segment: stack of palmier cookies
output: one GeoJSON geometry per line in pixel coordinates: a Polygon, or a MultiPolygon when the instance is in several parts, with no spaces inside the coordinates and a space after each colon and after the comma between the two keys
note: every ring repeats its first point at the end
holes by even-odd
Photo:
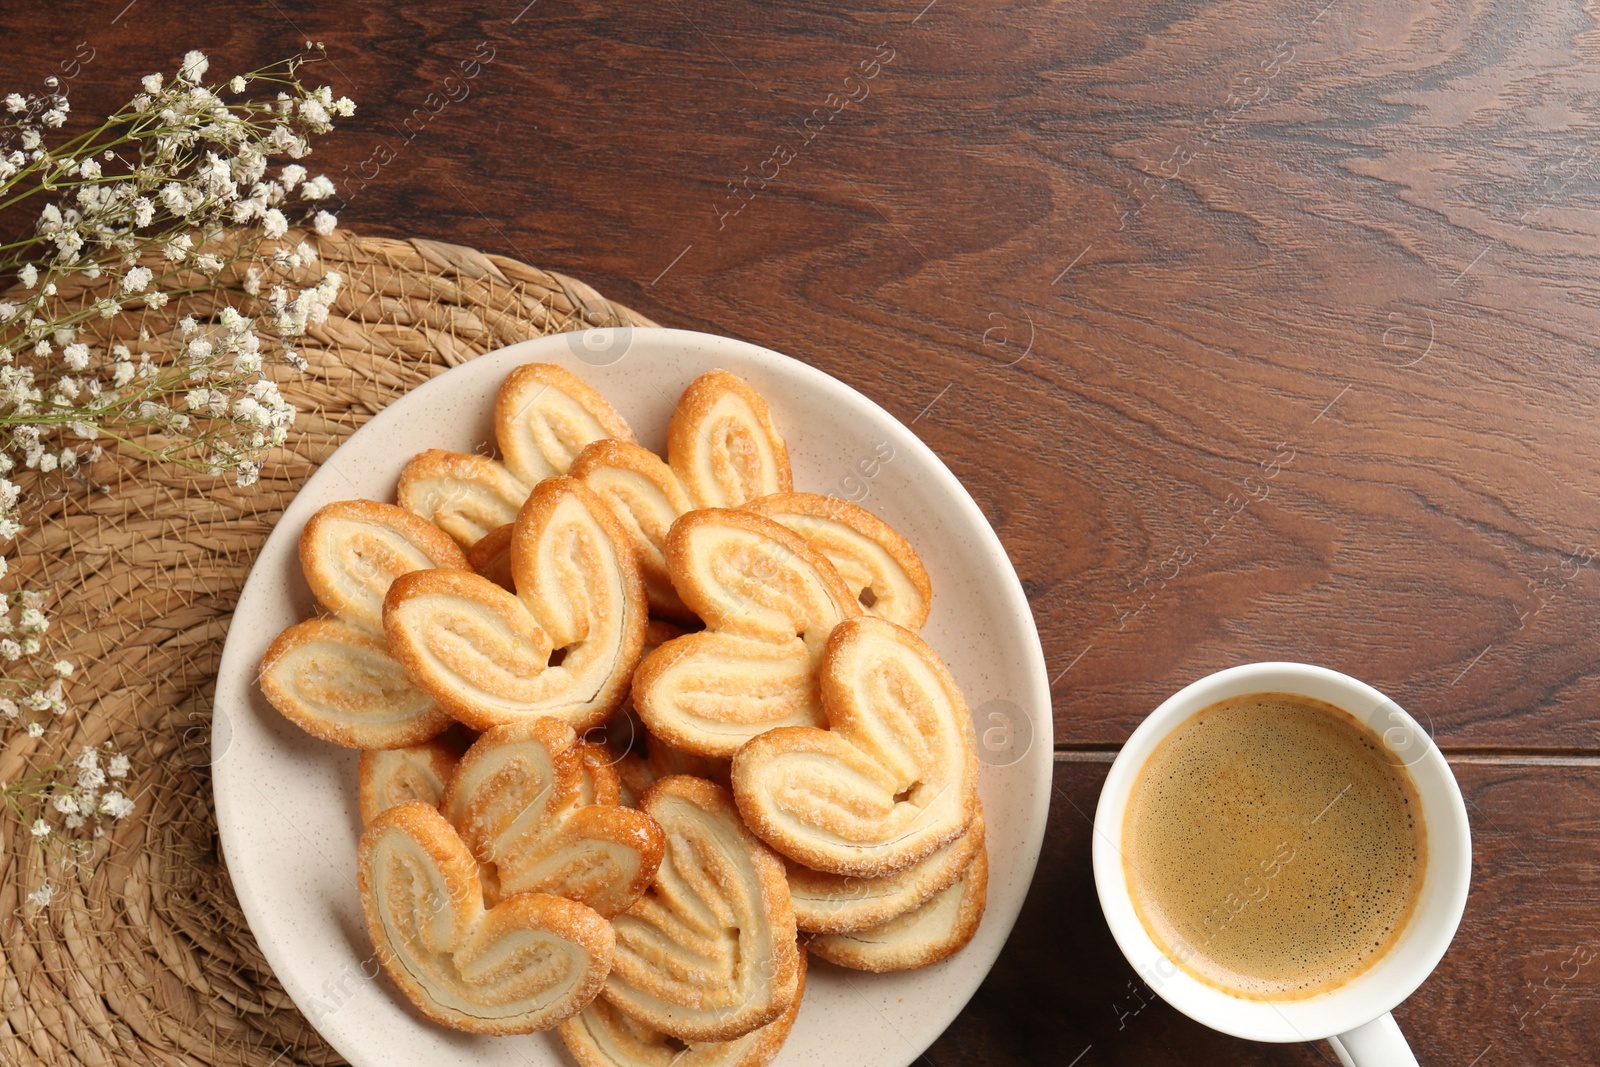
{"type": "Polygon", "coordinates": [[[837,966],[869,971],[906,970],[942,961],[972,939],[984,910],[987,867],[972,729],[959,687],[918,631],[928,616],[932,585],[911,544],[862,506],[793,490],[787,449],[761,396],[736,376],[716,370],[690,383],[672,416],[665,460],[637,444],[628,425],[599,394],[562,368],[534,363],[511,372],[495,399],[497,458],[429,450],[416,455],[400,476],[396,504],[347,500],[320,509],[300,537],[300,563],[323,613],[280,634],[262,661],[261,688],[281,714],[321,739],[361,750],[359,886],[368,929],[387,974],[425,1016],[448,1027],[492,1035],[555,1028],[582,1067],[760,1067],[775,1056],[799,1012],[809,952],[837,966]]]}

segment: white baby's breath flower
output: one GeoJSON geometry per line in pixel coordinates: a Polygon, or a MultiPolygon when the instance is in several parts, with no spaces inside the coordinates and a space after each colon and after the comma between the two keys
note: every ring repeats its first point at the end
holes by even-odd
{"type": "Polygon", "coordinates": [[[52,900],[53,892],[51,885],[45,883],[29,893],[27,898],[29,902],[40,908],[47,907],[52,900]]]}
{"type": "Polygon", "coordinates": [[[49,824],[42,818],[36,818],[30,828],[30,834],[35,838],[43,838],[49,835],[51,828],[49,824]]]}
{"type": "Polygon", "coordinates": [[[281,210],[274,208],[265,212],[262,217],[263,231],[269,239],[276,239],[281,237],[287,232],[288,226],[287,219],[281,210]]]}
{"type": "Polygon", "coordinates": [[[134,801],[118,791],[109,791],[100,799],[99,812],[120,821],[133,812],[135,808],[134,801]]]}
{"type": "Polygon", "coordinates": [[[178,77],[192,83],[199,81],[209,68],[209,61],[207,56],[199,50],[191,50],[185,56],[179,71],[178,77]]]}
{"type": "MultiPolygon", "coordinates": [[[[340,288],[334,271],[309,286],[299,273],[319,261],[312,242],[265,249],[298,227],[327,236],[338,224],[333,212],[316,209],[336,195],[333,182],[295,162],[310,150],[309,139],[355,107],[325,87],[305,88],[290,63],[228,80],[229,103],[203,84],[210,62],[196,50],[185,55],[175,77],[150,74],[119,120],[55,148],[43,136],[71,112],[57,78],[44,96],[4,98],[15,119],[8,144],[0,140],[0,193],[43,191],[33,229],[0,254],[0,271],[11,271],[20,295],[0,303],[0,418],[8,430],[0,449],[0,542],[19,536],[28,500],[8,475],[19,469],[75,473],[102,455],[101,446],[77,445],[135,425],[160,432],[167,455],[251,485],[261,476],[261,454],[283,444],[297,414],[273,383],[260,379],[269,361],[303,369],[307,362],[287,340],[325,321],[340,288]],[[201,322],[186,314],[177,325],[183,339],[176,366],[150,334],[172,329],[157,317],[136,323],[141,353],[118,341],[101,356],[102,320],[116,320],[134,308],[156,313],[228,269],[254,301],[201,322]],[[247,95],[259,76],[276,94],[247,95]]],[[[40,590],[24,588],[0,599],[0,723],[41,739],[48,717],[69,713],[62,680],[76,673],[70,661],[45,657],[50,622],[40,590]]],[[[90,750],[41,792],[62,818],[25,823],[34,834],[104,833],[103,822],[132,814],[135,802],[109,785],[130,775],[128,757],[90,750]]],[[[0,554],[0,578],[10,563],[0,554]]]]}
{"type": "Polygon", "coordinates": [[[318,175],[317,177],[305,182],[300,191],[300,195],[303,199],[312,201],[324,199],[334,195],[336,188],[333,182],[325,175],[318,175]]]}

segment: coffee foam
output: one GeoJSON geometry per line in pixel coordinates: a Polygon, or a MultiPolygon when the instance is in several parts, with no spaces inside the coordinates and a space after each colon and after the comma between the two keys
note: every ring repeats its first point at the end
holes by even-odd
{"type": "Polygon", "coordinates": [[[1121,835],[1124,871],[1137,914],[1157,945],[1195,978],[1247,999],[1301,999],[1344,985],[1371,967],[1393,946],[1414,909],[1423,881],[1426,851],[1418,793],[1405,770],[1386,757],[1382,740],[1341,708],[1297,695],[1272,693],[1233,698],[1200,710],[1160,743],[1137,774],[1121,835]]]}

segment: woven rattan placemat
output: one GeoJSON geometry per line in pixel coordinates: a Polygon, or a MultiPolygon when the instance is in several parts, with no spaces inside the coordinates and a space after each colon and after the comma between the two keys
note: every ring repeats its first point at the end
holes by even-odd
{"type": "Polygon", "coordinates": [[[80,665],[70,684],[71,718],[37,741],[16,735],[0,754],[0,780],[11,781],[108,738],[133,758],[138,815],[118,824],[102,862],[76,879],[54,874],[55,898],[45,910],[22,906],[24,896],[45,878],[38,848],[14,816],[0,820],[0,1065],[324,1065],[341,1062],[293,1006],[268,968],[238,907],[219,848],[208,769],[214,679],[232,610],[259,548],[308,474],[373,414],[416,385],[479,354],[528,338],[594,326],[652,324],[574,279],[452,244],[337,236],[320,239],[321,267],[339,270],[345,282],[332,316],[299,346],[311,369],[283,386],[302,414],[288,443],[252,488],[123,455],[101,462],[93,474],[111,491],[70,493],[50,501],[22,539],[13,568],[30,587],[49,589],[54,613],[52,650],[80,665]]]}

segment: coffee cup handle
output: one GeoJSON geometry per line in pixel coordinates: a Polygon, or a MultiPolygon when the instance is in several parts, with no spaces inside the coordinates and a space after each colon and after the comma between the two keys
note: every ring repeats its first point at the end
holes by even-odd
{"type": "Polygon", "coordinates": [[[1386,1013],[1373,1021],[1346,1033],[1327,1039],[1344,1067],[1418,1067],[1418,1063],[1391,1013],[1386,1013]]]}

